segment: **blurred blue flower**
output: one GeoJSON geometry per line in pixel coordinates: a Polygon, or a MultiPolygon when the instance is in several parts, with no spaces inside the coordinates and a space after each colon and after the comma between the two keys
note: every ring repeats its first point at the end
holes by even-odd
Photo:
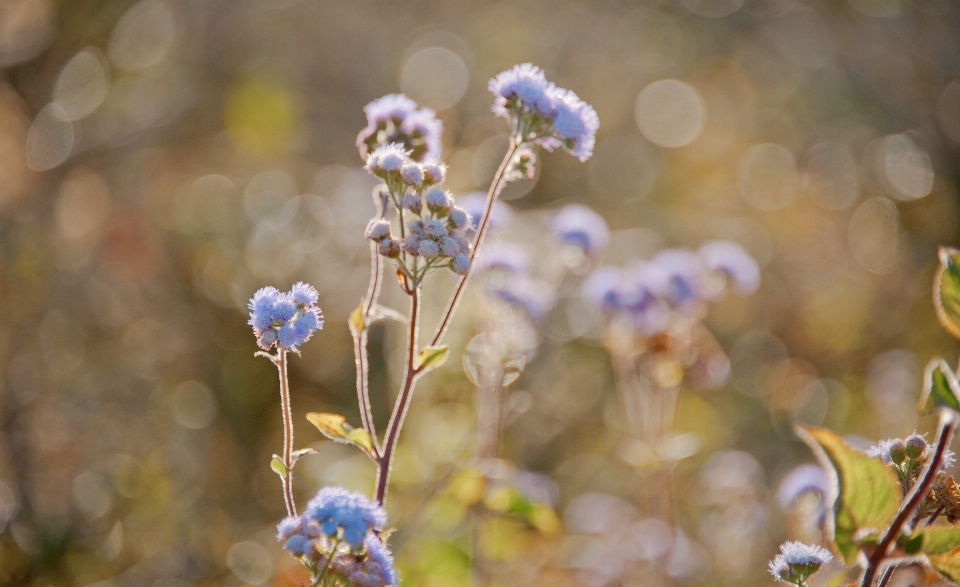
{"type": "MultiPolygon", "coordinates": [[[[485,192],[471,192],[460,197],[458,201],[460,205],[471,217],[471,227],[475,229],[477,228],[486,206],[487,196],[485,192]]],[[[488,229],[495,229],[505,226],[509,221],[512,214],[509,206],[498,199],[494,203],[487,226],[488,229]]]]}
{"type": "Polygon", "coordinates": [[[758,289],[760,281],[760,270],[756,261],[739,245],[730,241],[714,240],[703,244],[699,250],[699,254],[704,264],[710,270],[723,272],[739,294],[748,296],[758,289]]]}
{"type": "Polygon", "coordinates": [[[580,246],[587,255],[594,255],[604,250],[610,242],[610,231],[604,219],[590,208],[580,204],[570,204],[562,208],[554,214],[549,224],[549,228],[556,238],[563,243],[580,246]]]}

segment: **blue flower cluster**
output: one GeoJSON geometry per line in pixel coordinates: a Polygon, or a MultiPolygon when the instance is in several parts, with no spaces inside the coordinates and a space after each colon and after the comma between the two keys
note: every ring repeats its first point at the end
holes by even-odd
{"type": "Polygon", "coordinates": [[[402,145],[414,161],[420,162],[430,159],[436,160],[440,155],[442,148],[441,136],[443,131],[442,121],[436,119],[434,111],[428,108],[420,108],[417,103],[402,94],[390,94],[370,103],[364,108],[367,118],[367,125],[359,134],[356,142],[361,158],[365,160],[380,146],[395,143],[402,145]]]}
{"type": "Polygon", "coordinates": [[[397,585],[399,578],[390,552],[377,534],[386,522],[385,511],[362,495],[339,487],[327,487],[320,490],[310,502],[302,516],[285,518],[278,526],[278,539],[284,543],[284,548],[299,558],[315,573],[327,567],[329,572],[344,584],[362,587],[383,587],[397,585]]]}
{"type": "Polygon", "coordinates": [[[393,203],[401,213],[401,233],[399,237],[392,234],[390,221],[374,218],[367,227],[366,236],[377,243],[379,254],[403,261],[401,266],[416,281],[430,269],[446,267],[461,275],[469,273],[471,248],[466,232],[473,229],[471,215],[455,204],[453,195],[442,187],[447,167],[438,161],[430,160],[420,163],[413,160],[409,151],[399,144],[391,143],[379,147],[369,155],[365,169],[385,182],[391,195],[393,203]],[[407,255],[423,260],[423,264],[411,268],[407,255]]]}
{"type": "Polygon", "coordinates": [[[698,252],[685,249],[668,249],[660,252],[648,261],[638,260],[625,267],[602,267],[594,271],[584,283],[584,294],[598,306],[609,313],[630,316],[637,332],[644,337],[663,333],[669,326],[675,311],[693,316],[703,304],[722,299],[728,286],[744,296],[752,293],[759,285],[759,266],[739,245],[725,241],[711,241],[702,246],[698,252]]]}
{"type": "Polygon", "coordinates": [[[582,101],[574,92],[557,87],[546,79],[541,69],[527,62],[501,73],[489,82],[488,88],[496,97],[492,110],[498,115],[515,121],[517,131],[522,141],[533,141],[550,150],[561,146],[583,162],[592,155],[595,142],[595,135],[599,127],[599,119],[593,107],[582,101]]]}
{"type": "Polygon", "coordinates": [[[250,318],[248,322],[253,328],[259,346],[265,350],[269,350],[274,346],[286,349],[295,349],[308,340],[314,332],[323,328],[323,316],[321,310],[317,307],[318,293],[314,287],[299,281],[289,292],[281,292],[273,287],[265,287],[257,291],[249,302],[250,318]]]}

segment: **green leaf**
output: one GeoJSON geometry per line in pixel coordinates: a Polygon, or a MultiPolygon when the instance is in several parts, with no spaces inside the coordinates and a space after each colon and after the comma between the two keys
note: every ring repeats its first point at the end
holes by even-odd
{"type": "Polygon", "coordinates": [[[921,551],[924,541],[924,536],[922,533],[918,533],[912,536],[909,536],[902,534],[897,538],[897,545],[908,555],[914,555],[921,551]]]}
{"type": "Polygon", "coordinates": [[[960,250],[947,247],[940,247],[939,252],[940,265],[934,280],[933,299],[937,315],[945,329],[954,336],[960,338],[960,267],[960,250]]]}
{"type": "Polygon", "coordinates": [[[353,311],[349,317],[348,323],[352,333],[357,335],[363,332],[366,328],[366,324],[364,316],[363,301],[361,301],[360,305],[353,311]]]}
{"type": "Polygon", "coordinates": [[[924,387],[921,394],[919,408],[922,413],[928,413],[938,408],[946,407],[956,411],[960,411],[960,384],[958,384],[957,377],[946,362],[941,357],[933,360],[927,365],[924,376],[924,387]]]}
{"type": "Polygon", "coordinates": [[[345,417],[339,414],[310,412],[305,417],[322,433],[329,438],[336,441],[345,441],[350,430],[345,422],[345,417]]]}
{"type": "Polygon", "coordinates": [[[282,459],[277,455],[273,455],[270,466],[272,470],[276,472],[278,475],[283,476],[289,473],[290,469],[286,467],[282,459]]]}
{"type": "Polygon", "coordinates": [[[960,528],[937,527],[939,528],[928,528],[919,533],[923,540],[920,551],[926,554],[931,566],[948,579],[956,583],[960,582],[960,528]]]}
{"type": "Polygon", "coordinates": [[[347,436],[347,440],[363,448],[368,454],[372,454],[374,447],[373,437],[364,429],[358,428],[349,432],[347,436]]]}
{"type": "Polygon", "coordinates": [[[441,366],[446,360],[448,353],[448,348],[445,344],[437,347],[425,347],[419,354],[417,360],[417,366],[419,370],[426,371],[441,366]]]}
{"type": "Polygon", "coordinates": [[[899,483],[890,468],[878,459],[869,457],[846,444],[839,435],[827,429],[797,426],[797,433],[810,447],[834,481],[832,495],[827,498],[833,507],[828,516],[826,527],[829,533],[832,528],[834,543],[847,565],[853,565],[857,560],[859,546],[856,536],[868,535],[870,529],[881,533],[890,523],[898,512],[902,497],[899,483]]]}
{"type": "Polygon", "coordinates": [[[337,414],[312,412],[307,414],[307,419],[327,437],[338,442],[351,444],[359,448],[372,458],[376,460],[375,448],[373,439],[367,431],[361,428],[355,428],[346,423],[344,416],[337,414]]]}

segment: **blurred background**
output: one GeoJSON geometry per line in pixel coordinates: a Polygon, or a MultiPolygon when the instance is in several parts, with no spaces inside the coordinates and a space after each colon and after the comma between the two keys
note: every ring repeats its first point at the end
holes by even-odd
{"type": "MultiPolygon", "coordinates": [[[[816,533],[794,508],[783,509],[775,496],[785,474],[813,457],[791,431],[792,422],[825,425],[866,440],[932,429],[914,410],[924,363],[938,354],[953,362],[958,346],[938,325],[929,299],[937,245],[958,243],[960,156],[960,6],[949,0],[532,0],[459,2],[444,0],[1,0],[0,13],[0,585],[76,586],[299,585],[309,578],[276,542],[274,526],[284,512],[280,483],[267,464],[282,445],[277,372],[257,351],[244,306],[257,287],[315,284],[328,323],[291,365],[297,446],[318,449],[295,469],[299,502],[328,483],[371,492],[375,466],[352,447],[327,442],[303,417],[307,411],[341,412],[358,425],[348,316],[367,287],[369,250],[361,232],[374,210],[354,138],[365,122],[362,106],[381,95],[402,91],[442,117],[449,188],[460,194],[485,189],[505,149],[507,124],[491,115],[487,79],[515,64],[530,61],[595,107],[601,120],[595,154],[585,165],[564,153],[543,154],[537,180],[513,185],[505,196],[512,213],[490,238],[525,245],[536,266],[551,250],[542,228],[551,210],[569,202],[588,204],[608,221],[614,238],[603,259],[579,260],[579,267],[648,257],[663,248],[726,238],[742,244],[762,266],[761,289],[750,297],[729,297],[705,321],[730,360],[730,376],[713,390],[681,389],[675,428],[687,441],[672,474],[676,519],[665,521],[642,510],[644,473],[624,448],[626,428],[599,315],[585,308],[578,288],[560,289],[556,308],[537,322],[504,392],[497,466],[476,470],[475,358],[463,350],[491,319],[474,288],[448,334],[452,360],[420,382],[399,448],[388,509],[397,533],[390,539],[406,584],[436,587],[479,585],[769,585],[766,564],[780,541],[816,533]]],[[[391,322],[371,333],[373,404],[381,431],[401,373],[402,328],[391,322]]],[[[427,297],[426,329],[435,321],[453,279],[438,274],[427,297]]],[[[406,309],[392,283],[383,300],[406,309]]]]}

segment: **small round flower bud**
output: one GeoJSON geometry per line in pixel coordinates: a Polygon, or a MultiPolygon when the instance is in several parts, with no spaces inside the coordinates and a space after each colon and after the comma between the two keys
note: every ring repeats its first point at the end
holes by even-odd
{"type": "Polygon", "coordinates": [[[440,220],[429,220],[424,225],[424,232],[428,237],[439,238],[448,235],[448,230],[440,220]]]}
{"type": "Polygon", "coordinates": [[[439,253],[439,247],[436,242],[429,240],[425,240],[420,243],[418,252],[420,256],[428,259],[436,257],[439,253]]]}
{"type": "Polygon", "coordinates": [[[380,241],[390,236],[390,225],[388,221],[373,219],[368,225],[366,231],[366,237],[375,241],[380,241]]]}
{"type": "Polygon", "coordinates": [[[416,214],[420,214],[422,210],[422,201],[419,195],[415,193],[408,193],[403,197],[402,204],[403,208],[407,209],[416,214]]]}
{"type": "Polygon", "coordinates": [[[432,157],[427,159],[422,163],[422,167],[424,174],[424,181],[429,184],[440,184],[444,182],[447,168],[447,166],[437,159],[432,157]]]}
{"type": "Polygon", "coordinates": [[[439,244],[440,250],[443,255],[452,257],[461,251],[459,244],[454,239],[449,236],[445,236],[440,239],[439,244]]]}
{"type": "Polygon", "coordinates": [[[453,257],[452,264],[453,271],[458,274],[464,276],[468,274],[470,269],[470,259],[466,254],[461,252],[453,257]]]}
{"type": "Polygon", "coordinates": [[[442,213],[444,214],[448,212],[451,204],[451,200],[448,194],[440,186],[435,186],[428,189],[424,194],[424,199],[429,209],[435,214],[442,213]]]}
{"type": "Polygon", "coordinates": [[[271,329],[265,329],[261,334],[259,338],[262,347],[268,348],[277,341],[277,334],[275,330],[271,329]]]}
{"type": "Polygon", "coordinates": [[[898,465],[902,464],[907,459],[907,448],[903,440],[897,439],[891,443],[889,450],[889,454],[892,462],[898,465]]]}
{"type": "Polygon", "coordinates": [[[422,184],[424,177],[423,169],[417,164],[412,162],[405,165],[401,168],[401,176],[406,183],[416,186],[420,186],[422,184]]]}
{"type": "Polygon", "coordinates": [[[905,444],[905,453],[908,458],[915,459],[919,459],[929,446],[924,438],[925,437],[915,434],[906,439],[905,444]]]}
{"type": "Polygon", "coordinates": [[[450,212],[450,219],[455,228],[461,229],[465,228],[471,224],[472,220],[471,216],[464,209],[457,207],[453,207],[450,212]]]}
{"type": "Polygon", "coordinates": [[[419,254],[419,249],[420,245],[423,240],[422,236],[415,233],[406,237],[401,245],[402,249],[407,252],[415,255],[419,254]]]}
{"type": "Polygon", "coordinates": [[[415,235],[424,236],[424,221],[419,219],[414,219],[408,226],[410,232],[415,235]]]}
{"type": "Polygon", "coordinates": [[[401,245],[399,240],[388,238],[379,242],[378,247],[378,252],[382,255],[393,258],[399,257],[401,245]]]}

